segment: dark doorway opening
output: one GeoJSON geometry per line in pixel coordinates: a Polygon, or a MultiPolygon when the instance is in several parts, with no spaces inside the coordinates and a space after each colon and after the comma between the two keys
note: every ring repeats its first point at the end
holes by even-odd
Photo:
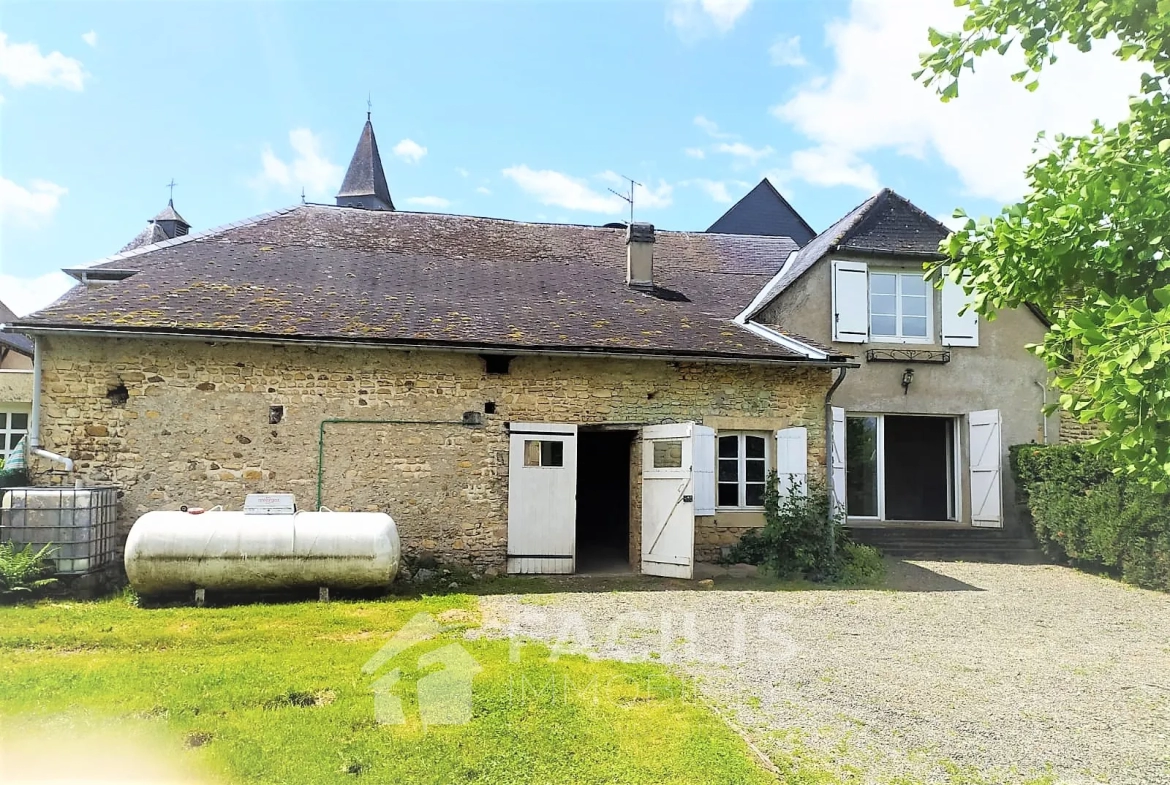
{"type": "Polygon", "coordinates": [[[941,417],[905,416],[886,415],[884,425],[885,484],[886,520],[943,521],[954,519],[954,419],[941,417]]]}
{"type": "Polygon", "coordinates": [[[576,538],[576,570],[580,573],[629,572],[631,453],[634,431],[580,431],[578,435],[576,538]]]}

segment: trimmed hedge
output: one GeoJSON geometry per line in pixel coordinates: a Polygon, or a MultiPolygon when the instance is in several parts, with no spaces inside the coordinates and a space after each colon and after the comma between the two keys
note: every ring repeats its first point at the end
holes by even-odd
{"type": "Polygon", "coordinates": [[[1041,446],[1021,444],[1012,448],[1011,463],[1021,501],[1028,507],[1037,539],[1049,554],[1075,565],[1114,574],[1125,581],[1146,588],[1170,591],[1170,495],[1155,493],[1134,478],[1114,474],[1111,462],[1080,445],[1041,446]]]}

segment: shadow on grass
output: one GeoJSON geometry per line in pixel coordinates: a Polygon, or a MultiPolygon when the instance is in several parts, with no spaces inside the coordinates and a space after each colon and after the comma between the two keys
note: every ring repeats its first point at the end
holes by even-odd
{"type": "MultiPolygon", "coordinates": [[[[330,601],[365,601],[383,599],[414,599],[424,596],[459,595],[547,594],[570,593],[715,591],[768,592],[891,591],[920,593],[986,590],[913,562],[886,557],[886,575],[877,582],[860,585],[851,585],[784,579],[761,575],[746,577],[716,575],[711,582],[665,578],[631,573],[599,576],[579,575],[552,576],[548,575],[505,575],[489,580],[471,581],[464,575],[453,573],[438,580],[420,584],[399,578],[387,589],[350,590],[332,589],[330,601]]],[[[317,589],[289,589],[257,592],[206,592],[206,606],[211,607],[257,604],[283,604],[316,601],[318,597],[317,589]]],[[[139,598],[139,605],[144,608],[187,606],[194,603],[193,592],[139,598]]]]}

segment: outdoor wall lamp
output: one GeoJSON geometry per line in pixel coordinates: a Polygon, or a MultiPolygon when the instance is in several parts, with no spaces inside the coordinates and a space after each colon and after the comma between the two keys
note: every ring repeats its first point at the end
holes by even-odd
{"type": "Polygon", "coordinates": [[[914,375],[914,371],[912,368],[908,368],[902,373],[901,384],[905,394],[908,394],[909,387],[913,380],[914,375]]]}

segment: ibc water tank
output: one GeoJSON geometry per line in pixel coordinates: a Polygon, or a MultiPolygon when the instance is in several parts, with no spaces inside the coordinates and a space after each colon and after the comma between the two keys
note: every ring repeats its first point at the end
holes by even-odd
{"type": "Polygon", "coordinates": [[[399,569],[400,543],[394,522],[387,514],[363,512],[297,512],[290,514],[253,515],[242,512],[213,510],[206,512],[157,511],[146,513],[135,522],[127,539],[124,558],[126,572],[133,590],[145,595],[197,589],[230,590],[257,590],[302,587],[368,588],[388,586],[399,569]]]}

